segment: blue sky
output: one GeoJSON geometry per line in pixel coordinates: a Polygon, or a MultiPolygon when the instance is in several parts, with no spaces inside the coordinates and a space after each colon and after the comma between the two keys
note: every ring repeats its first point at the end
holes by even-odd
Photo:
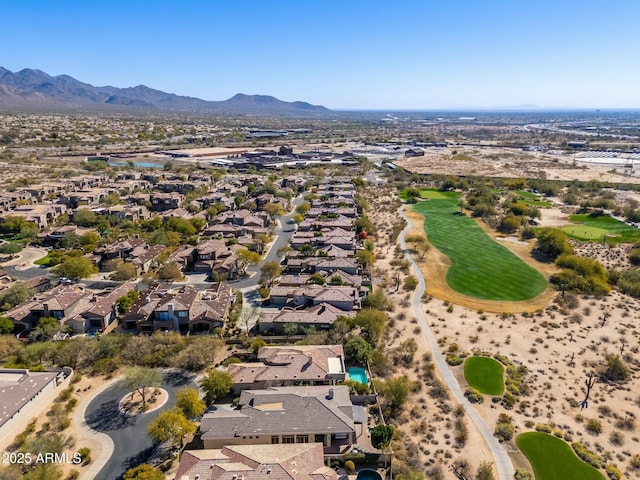
{"type": "Polygon", "coordinates": [[[640,27],[640,2],[636,0],[593,1],[557,0],[369,0],[301,0],[153,1],[142,0],[88,1],[63,0],[29,1],[0,0],[2,37],[0,65],[13,71],[34,67],[53,75],[66,74],[94,85],[133,86],[141,84],[169,92],[220,101],[239,93],[272,95],[287,101],[301,100],[335,109],[391,109],[496,108],[529,104],[547,108],[640,108],[640,27]]]}

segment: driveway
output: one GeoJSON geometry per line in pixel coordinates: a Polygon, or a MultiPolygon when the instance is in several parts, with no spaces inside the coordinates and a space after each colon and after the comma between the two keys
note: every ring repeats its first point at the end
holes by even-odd
{"type": "Polygon", "coordinates": [[[172,371],[164,373],[161,385],[169,394],[168,400],[164,406],[157,410],[134,417],[128,417],[120,412],[118,406],[121,399],[131,391],[121,387],[121,382],[117,383],[94,398],[88,406],[85,413],[85,422],[92,429],[107,435],[112,439],[114,446],[113,453],[105,465],[94,478],[98,480],[118,480],[126,470],[148,460],[153,452],[154,446],[147,432],[147,428],[151,421],[156,418],[158,414],[173,407],[177,390],[187,386],[197,388],[192,376],[182,372],[172,371]]]}

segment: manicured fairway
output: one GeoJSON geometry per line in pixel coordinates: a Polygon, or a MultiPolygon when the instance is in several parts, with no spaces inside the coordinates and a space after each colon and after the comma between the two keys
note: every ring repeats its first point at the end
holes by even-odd
{"type": "Polygon", "coordinates": [[[449,286],[460,293],[480,299],[504,301],[520,301],[530,299],[542,293],[547,285],[545,278],[535,269],[524,262],[505,247],[496,242],[483,231],[472,218],[458,215],[459,207],[458,202],[460,195],[453,192],[436,192],[445,198],[422,201],[412,206],[415,211],[425,216],[425,229],[428,239],[435,247],[449,258],[451,263],[446,276],[446,280],[449,286]]]}
{"type": "MultiPolygon", "coordinates": [[[[420,189],[420,198],[425,199],[446,199],[449,192],[442,192],[438,190],[432,189],[420,189]]],[[[404,200],[409,200],[406,194],[406,190],[404,190],[399,193],[399,197],[404,200]]]]}
{"type": "Polygon", "coordinates": [[[482,393],[496,396],[501,395],[504,391],[504,368],[502,364],[492,358],[479,356],[474,356],[466,359],[464,366],[464,375],[469,385],[482,393]]]}
{"type": "Polygon", "coordinates": [[[516,440],[517,446],[529,460],[533,468],[536,480],[604,480],[604,476],[599,471],[580,460],[574,453],[570,445],[560,439],[548,434],[537,432],[528,432],[518,436],[516,440]]]}
{"type": "Polygon", "coordinates": [[[578,225],[570,225],[562,228],[568,235],[583,240],[602,240],[604,233],[608,233],[616,235],[615,237],[608,237],[606,242],[634,242],[640,240],[640,236],[637,229],[627,224],[607,215],[597,216],[593,217],[588,214],[576,214],[569,217],[570,221],[574,222],[578,225]],[[585,238],[581,233],[585,231],[585,227],[589,227],[593,228],[593,236],[590,236],[588,230],[585,238]],[[598,238],[595,234],[599,234],[598,238]],[[571,233],[572,229],[574,233],[571,233]]]}

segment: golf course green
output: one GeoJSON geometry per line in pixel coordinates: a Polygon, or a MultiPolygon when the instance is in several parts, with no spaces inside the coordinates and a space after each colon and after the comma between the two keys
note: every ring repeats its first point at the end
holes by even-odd
{"type": "Polygon", "coordinates": [[[477,356],[473,356],[466,359],[464,366],[464,376],[469,385],[484,394],[496,396],[501,395],[504,391],[504,368],[501,363],[489,357],[477,356]]]}
{"type": "Polygon", "coordinates": [[[574,214],[568,218],[576,224],[562,227],[562,230],[571,237],[580,240],[601,241],[605,234],[612,235],[607,238],[607,242],[615,243],[624,242],[634,242],[640,240],[640,236],[635,228],[610,216],[606,215],[592,216],[588,214],[574,214]]]}
{"type": "Polygon", "coordinates": [[[546,433],[536,432],[528,432],[517,436],[516,444],[532,465],[536,480],[604,480],[604,476],[597,470],[579,459],[568,444],[562,440],[546,433]]]}
{"type": "Polygon", "coordinates": [[[430,199],[413,204],[413,210],[425,216],[424,227],[428,239],[433,246],[448,257],[451,263],[446,276],[447,285],[465,295],[480,299],[502,301],[521,301],[531,299],[542,293],[548,285],[541,273],[527,264],[505,247],[496,242],[477,225],[474,219],[459,214],[459,203],[460,195],[454,192],[445,192],[422,190],[421,197],[430,199]]]}

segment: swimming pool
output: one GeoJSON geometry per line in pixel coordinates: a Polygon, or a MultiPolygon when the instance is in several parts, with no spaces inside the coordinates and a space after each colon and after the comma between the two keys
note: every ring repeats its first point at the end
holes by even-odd
{"type": "Polygon", "coordinates": [[[357,476],[357,480],[382,480],[382,476],[376,471],[372,470],[360,470],[357,476]]]}
{"type": "Polygon", "coordinates": [[[365,369],[357,367],[353,367],[348,369],[349,379],[364,384],[368,385],[368,378],[365,369]]]}

